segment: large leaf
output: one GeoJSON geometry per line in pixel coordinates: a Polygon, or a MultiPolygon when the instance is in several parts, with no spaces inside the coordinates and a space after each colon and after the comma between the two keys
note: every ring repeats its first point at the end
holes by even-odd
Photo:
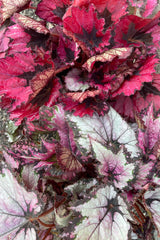
{"type": "Polygon", "coordinates": [[[29,219],[35,216],[39,213],[41,209],[41,205],[38,200],[36,194],[32,192],[28,192],[21,186],[19,184],[16,179],[9,170],[4,168],[0,176],[0,193],[1,191],[0,198],[0,239],[7,240],[10,236],[10,239],[23,240],[36,239],[36,234],[33,228],[28,228],[31,223],[29,219]]]}
{"type": "Polygon", "coordinates": [[[127,220],[131,220],[131,217],[127,209],[127,206],[123,199],[118,195],[113,186],[107,186],[98,190],[95,197],[90,199],[87,203],[82,204],[76,207],[71,208],[75,210],[81,212],[82,216],[84,217],[82,221],[75,229],[74,233],[76,236],[75,240],[105,240],[103,239],[112,240],[116,240],[114,239],[123,240],[128,240],[128,232],[130,228],[130,225],[127,220]]]}
{"type": "Polygon", "coordinates": [[[65,34],[73,38],[74,41],[78,43],[81,47],[87,54],[87,55],[91,56],[96,52],[102,52],[101,47],[109,45],[110,34],[110,30],[107,30],[104,35],[103,31],[105,22],[103,18],[98,18],[93,4],[90,4],[89,9],[88,7],[87,12],[85,8],[80,9],[76,7],[72,7],[71,10],[72,15],[67,17],[63,19],[64,30],[65,34]],[[85,19],[89,19],[86,22],[85,19]]]}
{"type": "Polygon", "coordinates": [[[91,148],[90,139],[92,139],[100,143],[105,146],[110,148],[114,150],[116,148],[120,146],[118,145],[123,145],[131,155],[132,157],[136,157],[138,154],[139,150],[137,146],[136,147],[137,142],[135,133],[131,128],[121,117],[114,109],[110,108],[109,112],[103,116],[98,116],[100,115],[94,113],[92,117],[87,116],[81,117],[83,118],[72,116],[74,115],[68,115],[68,120],[72,128],[75,135],[75,138],[82,152],[87,153],[91,152],[91,148]]]}

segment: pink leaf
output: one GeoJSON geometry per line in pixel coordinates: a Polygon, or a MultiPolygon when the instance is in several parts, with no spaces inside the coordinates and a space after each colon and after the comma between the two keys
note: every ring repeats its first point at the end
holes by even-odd
{"type": "Polygon", "coordinates": [[[2,173],[0,176],[0,192],[1,190],[0,200],[1,204],[0,205],[0,216],[1,214],[0,223],[0,237],[6,238],[9,237],[13,239],[21,240],[25,239],[30,240],[29,236],[32,236],[34,240],[36,236],[34,229],[30,228],[27,229],[25,225],[30,222],[29,221],[29,217],[36,215],[41,210],[41,206],[38,201],[36,194],[32,192],[28,192],[21,186],[19,184],[16,179],[11,173],[8,169],[3,169],[2,173]],[[32,231],[33,235],[30,235],[32,231]],[[18,231],[22,228],[20,232],[18,231]]]}
{"type": "Polygon", "coordinates": [[[91,139],[91,144],[95,155],[97,160],[100,162],[100,166],[98,167],[99,171],[100,174],[104,176],[104,177],[108,184],[108,182],[114,183],[114,184],[116,187],[121,189],[129,184],[128,182],[134,178],[133,173],[136,164],[131,163],[127,163],[127,161],[125,155],[123,154],[123,150],[120,150],[117,154],[113,154],[112,151],[109,150],[99,143],[91,139]]]}
{"type": "Polygon", "coordinates": [[[82,240],[96,240],[94,239],[104,240],[106,236],[108,240],[118,239],[121,240],[128,240],[128,232],[130,228],[128,221],[132,219],[127,209],[127,206],[123,199],[117,193],[113,186],[105,186],[107,187],[101,188],[97,191],[95,196],[86,203],[79,205],[76,207],[70,207],[78,212],[81,212],[83,218],[82,219],[78,226],[77,225],[73,233],[75,236],[75,240],[81,239],[82,240]]]}

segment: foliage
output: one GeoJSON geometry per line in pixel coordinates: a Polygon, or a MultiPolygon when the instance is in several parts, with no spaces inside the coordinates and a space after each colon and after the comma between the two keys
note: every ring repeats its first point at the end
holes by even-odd
{"type": "Polygon", "coordinates": [[[41,0],[35,8],[31,0],[0,0],[0,92],[1,96],[0,107],[8,112],[10,119],[5,133],[11,145],[10,149],[3,145],[3,158],[0,165],[0,239],[31,240],[37,239],[44,240],[104,240],[130,240],[135,239],[148,240],[157,239],[160,234],[160,137],[160,76],[156,71],[159,61],[158,55],[160,36],[160,13],[158,0],[137,1],[127,0],[41,0]],[[25,15],[23,10],[34,9],[37,16],[36,20],[25,15]]]}

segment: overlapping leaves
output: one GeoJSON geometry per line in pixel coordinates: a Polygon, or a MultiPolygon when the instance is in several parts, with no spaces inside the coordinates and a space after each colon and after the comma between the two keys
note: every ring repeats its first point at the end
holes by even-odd
{"type": "Polygon", "coordinates": [[[156,71],[159,60],[157,53],[159,49],[160,33],[160,14],[157,0],[138,1],[114,0],[103,1],[93,0],[66,0],[56,1],[41,0],[36,9],[36,14],[42,19],[38,21],[24,15],[20,11],[32,7],[30,1],[0,0],[0,82],[1,106],[9,112],[10,116],[17,124],[14,131],[16,138],[12,138],[14,143],[9,149],[5,149],[4,156],[8,168],[1,167],[0,184],[1,192],[0,197],[1,205],[0,237],[15,239],[69,239],[82,239],[101,240],[130,239],[136,235],[142,239],[146,237],[150,240],[155,233],[156,228],[160,234],[159,212],[160,158],[160,122],[159,118],[160,100],[160,92],[159,75],[156,71]],[[41,206],[35,193],[29,191],[37,191],[44,203],[45,209],[43,213],[38,216],[41,206]],[[8,169],[12,168],[14,177],[8,169]],[[17,182],[24,183],[24,188],[17,182]]]}

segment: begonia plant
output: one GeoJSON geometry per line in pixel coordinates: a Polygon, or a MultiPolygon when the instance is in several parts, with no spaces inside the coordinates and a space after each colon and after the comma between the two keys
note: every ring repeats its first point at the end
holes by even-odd
{"type": "Polygon", "coordinates": [[[2,143],[2,156],[0,166],[0,240],[73,240],[160,240],[160,106],[160,75],[159,70],[160,30],[160,4],[158,0],[39,0],[36,6],[32,0],[0,0],[0,108],[7,112],[10,119],[5,133],[10,143],[9,147],[2,143]],[[36,17],[29,16],[25,13],[30,10],[34,12],[36,17]]]}

